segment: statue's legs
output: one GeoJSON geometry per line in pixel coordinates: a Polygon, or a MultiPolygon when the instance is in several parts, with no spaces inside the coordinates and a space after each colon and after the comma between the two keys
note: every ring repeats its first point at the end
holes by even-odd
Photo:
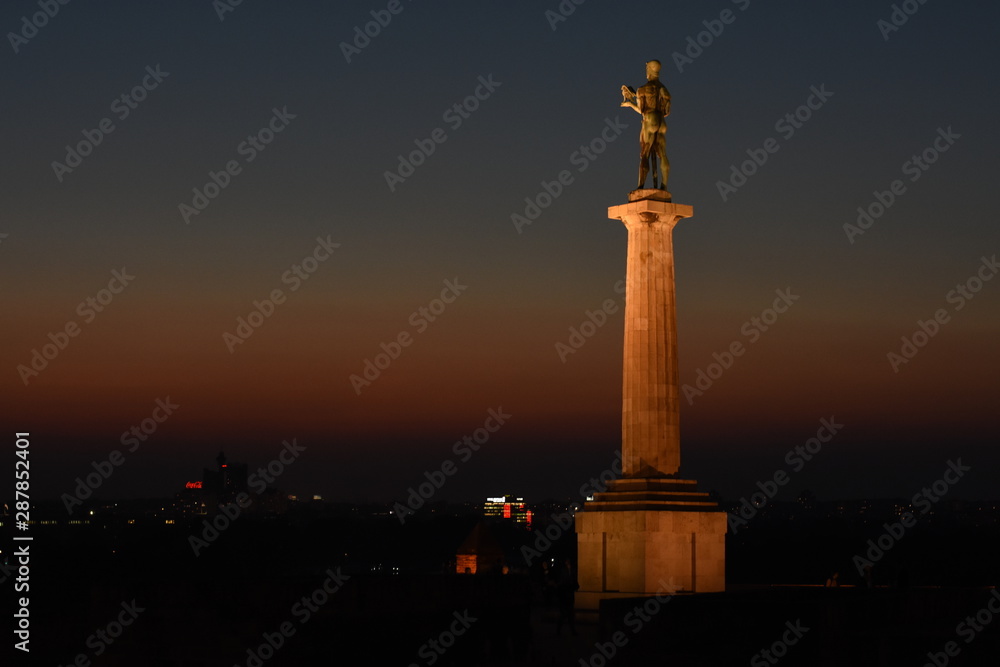
{"type": "Polygon", "coordinates": [[[659,155],[660,167],[662,182],[661,189],[667,190],[667,184],[670,168],[670,164],[665,152],[665,151],[659,155]]]}
{"type": "MultiPolygon", "coordinates": [[[[653,146],[652,142],[641,142],[641,148],[639,174],[639,179],[637,189],[641,189],[643,188],[652,163],[652,150],[653,146]]],[[[655,171],[654,173],[654,180],[655,178],[655,171]]]]}
{"type": "Polygon", "coordinates": [[[664,123],[661,127],[660,131],[657,136],[656,143],[656,156],[659,158],[662,181],[661,189],[667,190],[667,185],[670,168],[670,164],[666,154],[665,145],[665,134],[666,128],[664,123]]]}

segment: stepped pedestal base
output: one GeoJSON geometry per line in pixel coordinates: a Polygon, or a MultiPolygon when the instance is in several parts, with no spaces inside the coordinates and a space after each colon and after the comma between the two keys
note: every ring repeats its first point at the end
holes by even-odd
{"type": "Polygon", "coordinates": [[[694,480],[662,478],[629,478],[611,481],[606,492],[597,494],[576,514],[576,531],[578,535],[578,580],[577,609],[596,609],[601,598],[713,592],[725,591],[725,536],[727,528],[727,515],[706,493],[698,492],[694,480]]]}

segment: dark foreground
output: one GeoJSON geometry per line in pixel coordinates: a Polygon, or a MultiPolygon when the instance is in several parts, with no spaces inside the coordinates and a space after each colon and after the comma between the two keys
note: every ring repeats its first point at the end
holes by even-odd
{"type": "MultiPolygon", "coordinates": [[[[576,614],[575,632],[561,616],[558,591],[541,571],[540,562],[514,564],[507,573],[455,575],[454,554],[478,519],[472,517],[409,522],[340,516],[273,520],[243,518],[195,553],[189,539],[198,522],[154,525],[124,521],[33,528],[31,587],[31,654],[15,653],[14,665],[146,666],[157,667],[363,665],[593,665],[934,665],[996,665],[1000,650],[1000,593],[994,589],[997,530],[961,527],[909,535],[876,564],[870,588],[850,570],[852,554],[868,539],[866,531],[820,524],[811,532],[788,527],[742,532],[729,542],[729,591],[722,594],[605,601],[599,614],[576,614]],[[835,568],[841,571],[840,582],[858,584],[830,589],[817,584],[835,568]],[[754,585],[760,581],[782,581],[782,586],[754,585]]],[[[499,528],[505,563],[516,561],[518,538],[532,544],[533,536],[499,528]]],[[[573,558],[574,535],[570,529],[539,560],[573,558]]]]}

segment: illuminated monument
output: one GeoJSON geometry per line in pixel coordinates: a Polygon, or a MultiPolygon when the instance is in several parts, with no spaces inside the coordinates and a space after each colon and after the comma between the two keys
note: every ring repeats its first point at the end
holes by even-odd
{"type": "Polygon", "coordinates": [[[681,219],[693,216],[693,206],[674,204],[666,186],[669,170],[665,149],[666,118],[670,109],[669,91],[658,81],[660,62],[651,60],[646,66],[647,84],[636,90],[623,85],[624,105],[643,115],[640,139],[641,151],[638,189],[629,193],[629,203],[608,208],[609,218],[623,221],[628,233],[622,411],[622,478],[611,482],[605,492],[597,494],[577,513],[579,608],[596,608],[601,598],[680,592],[716,592],[725,590],[725,553],[726,513],[703,492],[698,492],[695,480],[680,479],[679,407],[680,403],[672,230],[681,219]],[[648,172],[653,171],[653,189],[643,189],[648,172]]]}

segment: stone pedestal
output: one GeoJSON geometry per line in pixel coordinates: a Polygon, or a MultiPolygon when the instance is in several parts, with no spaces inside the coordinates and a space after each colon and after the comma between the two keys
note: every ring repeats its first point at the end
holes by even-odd
{"type": "Polygon", "coordinates": [[[721,592],[725,590],[725,536],[727,528],[727,514],[704,493],[698,491],[694,480],[654,478],[634,478],[611,481],[606,492],[597,494],[576,515],[576,530],[578,537],[578,609],[596,609],[601,598],[683,593],[721,592]]]}
{"type": "Polygon", "coordinates": [[[695,481],[676,478],[680,465],[679,419],[680,403],[672,230],[681,219],[693,216],[693,207],[671,203],[668,194],[659,190],[637,190],[630,194],[630,203],[608,208],[608,217],[622,221],[628,230],[622,413],[622,479],[612,482],[604,493],[599,493],[577,513],[579,591],[576,604],[582,608],[595,608],[601,597],[686,592],[717,592],[725,589],[725,552],[726,514],[706,494],[697,491],[695,481]]]}

